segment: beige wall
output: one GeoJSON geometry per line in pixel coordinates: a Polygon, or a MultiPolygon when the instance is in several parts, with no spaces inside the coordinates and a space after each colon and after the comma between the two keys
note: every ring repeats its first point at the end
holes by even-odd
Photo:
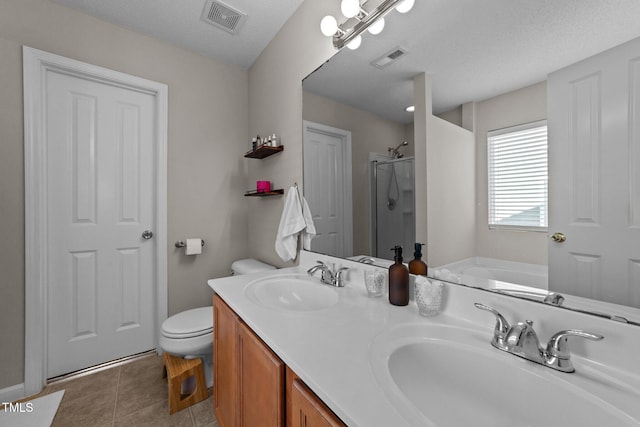
{"type": "Polygon", "coordinates": [[[435,267],[454,261],[473,256],[475,245],[475,169],[474,165],[475,153],[473,133],[433,115],[432,111],[432,89],[431,78],[423,73],[414,77],[414,103],[416,110],[414,115],[415,135],[416,217],[416,241],[426,243],[426,247],[423,251],[428,265],[435,267]]]}
{"type": "MultiPolygon", "coordinates": [[[[406,139],[407,125],[386,119],[372,113],[349,106],[306,91],[303,94],[303,119],[309,121],[351,131],[352,147],[353,240],[353,255],[372,254],[369,242],[370,233],[369,212],[370,208],[369,191],[369,152],[388,155],[388,147],[395,147],[406,139]]],[[[414,148],[412,143],[403,150],[406,156],[412,156],[414,148]]]]}
{"type": "Polygon", "coordinates": [[[547,233],[497,230],[488,230],[487,183],[487,132],[493,130],[535,121],[546,119],[546,81],[483,101],[476,104],[476,144],[477,148],[476,167],[477,218],[476,227],[476,256],[496,258],[505,260],[538,264],[547,264],[547,233]]]}
{"type": "Polygon", "coordinates": [[[456,125],[462,127],[463,116],[462,111],[462,106],[459,106],[451,110],[435,115],[440,118],[456,125]]]}
{"type": "Polygon", "coordinates": [[[206,284],[206,279],[227,275],[232,261],[247,256],[247,202],[242,195],[246,187],[246,161],[242,156],[248,146],[248,72],[237,67],[229,66],[163,42],[96,19],[46,0],[1,0],[0,5],[0,145],[0,233],[4,239],[0,249],[0,340],[0,389],[23,382],[24,339],[24,214],[22,64],[21,45],[28,46],[167,84],[169,88],[168,156],[168,252],[169,314],[193,307],[211,304],[212,293],[206,284]],[[176,240],[199,236],[207,242],[203,254],[196,257],[186,257],[172,246],[176,240]]]}
{"type": "MultiPolygon", "coordinates": [[[[291,17],[249,70],[249,130],[251,135],[275,133],[280,136],[285,148],[284,152],[262,160],[253,160],[248,165],[248,183],[255,186],[255,181],[263,179],[272,181],[275,188],[287,189],[296,182],[302,183],[302,79],[335,53],[330,38],[323,36],[319,30],[319,22],[327,14],[339,15],[339,3],[322,0],[306,0],[291,17]]],[[[274,247],[277,230],[284,202],[284,197],[265,197],[248,200],[246,205],[249,212],[249,248],[251,256],[278,266],[292,265],[282,261],[275,252],[274,247]]]]}

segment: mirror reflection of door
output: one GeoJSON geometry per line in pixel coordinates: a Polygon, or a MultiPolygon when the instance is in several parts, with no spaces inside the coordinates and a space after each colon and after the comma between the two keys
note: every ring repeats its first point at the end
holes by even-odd
{"type": "Polygon", "coordinates": [[[550,195],[550,234],[561,232],[565,237],[549,242],[549,290],[621,304],[640,307],[640,179],[638,181],[640,162],[640,63],[638,59],[639,38],[625,44],[551,74],[548,80],[548,92],[550,165],[549,172],[552,183],[550,195]]]}
{"type": "Polygon", "coordinates": [[[316,235],[311,244],[312,251],[340,257],[352,256],[353,246],[352,204],[351,153],[351,131],[344,130],[311,122],[304,121],[303,143],[304,169],[303,173],[304,183],[304,194],[312,214],[316,231],[316,235]]]}

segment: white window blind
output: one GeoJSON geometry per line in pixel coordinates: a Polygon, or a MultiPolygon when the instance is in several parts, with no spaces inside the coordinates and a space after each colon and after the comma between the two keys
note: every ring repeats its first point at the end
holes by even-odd
{"type": "Polygon", "coordinates": [[[541,231],[546,230],[548,223],[548,184],[547,161],[547,121],[542,121],[488,132],[489,229],[519,229],[541,231]]]}

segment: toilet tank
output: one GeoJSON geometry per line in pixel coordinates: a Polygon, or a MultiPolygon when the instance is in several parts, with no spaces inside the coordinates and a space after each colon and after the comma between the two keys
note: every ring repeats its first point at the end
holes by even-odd
{"type": "Polygon", "coordinates": [[[241,259],[233,262],[231,267],[233,275],[240,275],[268,271],[277,269],[276,267],[262,262],[255,259],[241,259]]]}

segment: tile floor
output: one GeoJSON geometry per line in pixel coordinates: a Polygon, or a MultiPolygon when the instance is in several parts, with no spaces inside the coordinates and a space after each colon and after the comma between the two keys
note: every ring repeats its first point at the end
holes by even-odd
{"type": "Polygon", "coordinates": [[[51,384],[45,387],[41,395],[64,389],[65,393],[53,422],[52,427],[80,427],[179,426],[217,427],[218,423],[214,415],[212,397],[208,399],[169,416],[166,380],[162,377],[163,365],[161,357],[152,354],[122,365],[81,377],[51,384]]]}

